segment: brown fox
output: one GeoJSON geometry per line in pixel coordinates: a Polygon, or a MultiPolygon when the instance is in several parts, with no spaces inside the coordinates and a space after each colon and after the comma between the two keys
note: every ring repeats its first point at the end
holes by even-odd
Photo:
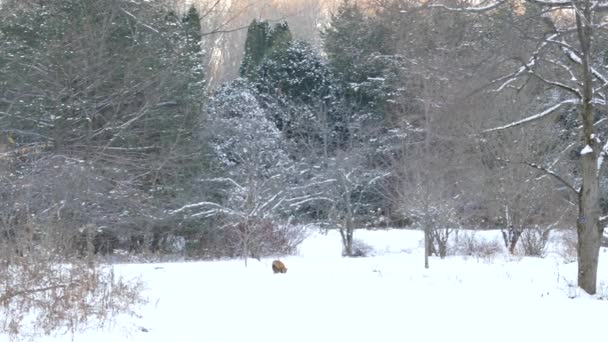
{"type": "Polygon", "coordinates": [[[287,272],[287,268],[284,264],[284,263],[279,260],[274,260],[272,263],[272,269],[275,274],[278,273],[285,273],[287,272]]]}

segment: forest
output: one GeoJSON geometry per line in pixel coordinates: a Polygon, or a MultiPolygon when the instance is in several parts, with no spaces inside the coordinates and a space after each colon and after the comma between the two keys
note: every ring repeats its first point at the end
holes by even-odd
{"type": "Polygon", "coordinates": [[[446,257],[450,235],[459,230],[500,230],[508,252],[540,257],[552,231],[573,231],[577,237],[578,286],[591,295],[596,293],[598,258],[608,214],[608,191],[603,160],[608,150],[606,106],[608,46],[606,21],[607,1],[511,0],[464,1],[346,0],[331,2],[305,0],[290,2],[73,0],[1,0],[0,5],[0,180],[0,306],[7,315],[0,319],[0,330],[17,332],[24,308],[49,311],[38,323],[50,330],[96,315],[101,317],[138,299],[139,285],[101,271],[108,262],[171,260],[257,259],[294,253],[310,226],[340,232],[343,257],[362,256],[366,246],[355,238],[359,229],[414,229],[424,231],[426,267],[430,256],[446,257]],[[86,309],[72,310],[83,298],[92,298],[86,309]],[[112,292],[111,301],[95,300],[112,292]]]}

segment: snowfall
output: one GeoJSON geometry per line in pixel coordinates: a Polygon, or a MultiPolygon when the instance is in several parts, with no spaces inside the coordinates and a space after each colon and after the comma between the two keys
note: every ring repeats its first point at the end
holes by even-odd
{"type": "MultiPolygon", "coordinates": [[[[436,341],[498,342],[503,341],[608,341],[608,301],[600,299],[608,294],[608,250],[601,249],[598,296],[589,296],[576,287],[576,263],[559,253],[550,251],[545,258],[513,256],[503,253],[490,257],[458,256],[430,257],[430,269],[424,269],[421,232],[408,230],[360,230],[355,237],[374,247],[374,256],[362,258],[342,258],[340,236],[335,232],[313,232],[300,247],[298,254],[281,258],[288,268],[287,274],[272,274],[271,259],[249,260],[247,268],[242,260],[233,260],[114,265],[115,271],[129,277],[140,277],[145,283],[146,303],[136,308],[138,316],[118,317],[114,323],[103,328],[36,338],[36,341],[77,341],[98,342],[140,341],[150,342],[229,341],[298,342],[329,341],[333,342],[436,341]]],[[[499,232],[481,232],[476,238],[499,240],[499,232]]],[[[7,336],[0,336],[0,341],[8,341],[7,336]]]]}

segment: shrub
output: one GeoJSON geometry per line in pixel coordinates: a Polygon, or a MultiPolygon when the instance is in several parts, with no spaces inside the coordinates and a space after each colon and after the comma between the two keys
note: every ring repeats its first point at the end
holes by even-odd
{"type": "Polygon", "coordinates": [[[569,263],[577,261],[577,249],[578,239],[576,231],[573,229],[569,229],[561,232],[561,233],[557,242],[558,245],[557,252],[564,260],[564,262],[569,263]]]}
{"type": "Polygon", "coordinates": [[[477,237],[474,231],[473,233],[469,233],[461,234],[454,244],[450,249],[452,254],[488,258],[493,257],[503,251],[503,246],[497,239],[491,240],[477,237]]]}
{"type": "Polygon", "coordinates": [[[72,332],[113,322],[117,315],[123,313],[135,315],[134,306],[146,302],[141,295],[143,284],[140,280],[129,281],[115,275],[111,268],[107,268],[94,264],[92,260],[67,263],[58,263],[53,259],[41,254],[31,254],[26,257],[13,258],[10,265],[0,268],[0,333],[6,333],[12,338],[34,338],[43,334],[49,334],[60,330],[72,332]]]}
{"type": "Polygon", "coordinates": [[[522,234],[520,238],[520,245],[524,255],[531,256],[544,257],[546,253],[546,249],[550,230],[546,229],[544,230],[538,227],[533,228],[525,229],[522,234]]]}
{"type": "MultiPolygon", "coordinates": [[[[374,253],[374,248],[370,245],[361,240],[357,239],[354,239],[352,243],[352,257],[365,257],[372,256],[374,253]]],[[[343,251],[342,255],[345,256],[345,252],[343,251]]]]}
{"type": "Polygon", "coordinates": [[[239,257],[243,257],[243,239],[247,240],[248,248],[251,255],[247,256],[257,258],[269,256],[283,255],[287,255],[295,253],[299,244],[306,238],[306,231],[303,226],[289,225],[282,225],[269,221],[256,222],[246,226],[245,223],[229,224],[222,227],[210,228],[199,233],[195,242],[191,241],[187,246],[188,253],[190,257],[214,259],[225,257],[234,258],[239,257]]]}

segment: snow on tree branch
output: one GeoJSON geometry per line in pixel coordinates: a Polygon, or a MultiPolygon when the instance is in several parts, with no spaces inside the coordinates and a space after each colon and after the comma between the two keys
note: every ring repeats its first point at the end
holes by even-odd
{"type": "Polygon", "coordinates": [[[199,203],[189,204],[177,209],[169,212],[170,216],[184,211],[189,209],[201,207],[206,206],[220,208],[220,209],[225,208],[220,205],[216,203],[204,201],[199,203]]]}
{"type": "Polygon", "coordinates": [[[503,76],[491,82],[496,83],[503,82],[494,92],[499,92],[505,89],[507,86],[515,81],[527,71],[531,71],[533,66],[534,66],[538,57],[545,47],[547,47],[552,38],[558,36],[558,33],[552,35],[540,44],[529,59],[528,62],[524,63],[519,69],[509,75],[503,76]]]}
{"type": "Polygon", "coordinates": [[[462,12],[480,12],[478,13],[489,11],[495,9],[507,2],[503,0],[498,1],[488,1],[486,5],[480,4],[476,6],[466,7],[452,7],[442,4],[434,4],[424,5],[433,8],[437,8],[444,9],[449,11],[462,12]]]}
{"type": "Polygon", "coordinates": [[[582,94],[579,90],[564,83],[547,79],[543,76],[538,73],[533,69],[529,68],[530,74],[541,81],[542,82],[548,85],[549,85],[562,89],[575,95],[580,99],[582,98],[582,94]]]}
{"type": "Polygon", "coordinates": [[[527,0],[525,1],[545,7],[556,8],[569,8],[573,7],[573,2],[569,0],[563,1],[554,1],[534,0],[527,0]]]}
{"type": "Polygon", "coordinates": [[[485,133],[497,131],[515,127],[535,121],[543,118],[553,113],[562,107],[568,105],[573,105],[581,103],[578,99],[570,99],[561,102],[553,106],[548,108],[542,112],[528,117],[521,120],[510,123],[506,125],[484,130],[483,132],[485,133]]]}

